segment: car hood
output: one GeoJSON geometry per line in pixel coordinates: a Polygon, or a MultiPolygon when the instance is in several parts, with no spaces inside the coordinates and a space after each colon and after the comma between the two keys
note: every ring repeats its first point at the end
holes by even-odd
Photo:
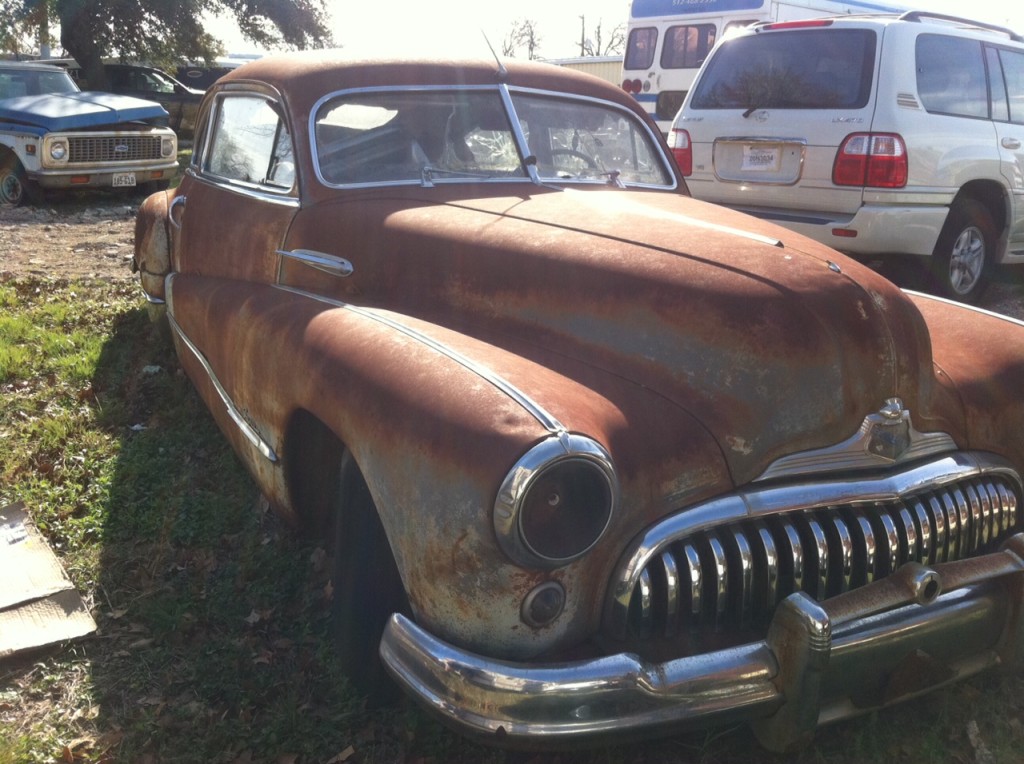
{"type": "Polygon", "coordinates": [[[50,131],[79,129],[125,122],[167,117],[167,112],[160,104],[137,98],[99,92],[78,92],[65,94],[51,94],[36,96],[23,96],[0,100],[0,120],[36,126],[50,131]]]}
{"type": "MultiPolygon", "coordinates": [[[[873,272],[810,240],[745,216],[675,194],[572,190],[526,196],[413,204],[381,198],[336,215],[299,213],[293,232],[301,242],[310,237],[325,251],[336,251],[336,241],[360,241],[363,256],[352,255],[356,272],[343,288],[345,300],[381,306],[484,341],[457,349],[495,370],[550,411],[571,430],[594,430],[594,412],[580,413],[579,397],[550,377],[551,370],[575,381],[598,370],[614,380],[618,397],[624,379],[650,404],[657,399],[686,414],[702,440],[710,433],[737,485],[755,478],[778,457],[836,444],[855,434],[867,415],[878,412],[889,398],[901,398],[919,431],[952,430],[957,417],[951,395],[936,383],[926,325],[916,308],[897,288],[873,272]],[[305,225],[318,220],[318,234],[305,225]]],[[[609,393],[608,407],[620,418],[627,407],[609,393]]],[[[656,448],[642,433],[630,449],[656,448]]]]}

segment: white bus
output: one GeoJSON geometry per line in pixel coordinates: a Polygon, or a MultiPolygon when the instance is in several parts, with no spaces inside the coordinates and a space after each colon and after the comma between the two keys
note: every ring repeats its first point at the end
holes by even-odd
{"type": "Polygon", "coordinates": [[[716,42],[733,29],[760,21],[784,21],[836,15],[886,13],[899,13],[913,9],[909,6],[896,6],[883,0],[849,0],[842,2],[831,0],[632,0],[622,75],[624,89],[633,95],[656,120],[663,133],[667,133],[699,68],[716,42]]]}

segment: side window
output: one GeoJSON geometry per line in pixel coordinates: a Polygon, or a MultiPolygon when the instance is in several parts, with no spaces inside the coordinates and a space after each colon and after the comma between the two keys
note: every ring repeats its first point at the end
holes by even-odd
{"type": "Polygon", "coordinates": [[[1009,110],[1009,121],[1018,124],[1024,124],[1024,52],[1001,49],[999,55],[1002,65],[1009,110]]]}
{"type": "Polygon", "coordinates": [[[714,24],[702,24],[700,25],[674,26],[667,30],[661,57],[661,64],[664,69],[698,68],[704,61],[716,41],[716,29],[714,24]]]}
{"type": "Polygon", "coordinates": [[[931,112],[957,116],[984,118],[989,118],[987,82],[981,42],[941,35],[923,34],[918,37],[916,49],[916,67],[918,94],[925,109],[931,112]]]}
{"type": "Polygon", "coordinates": [[[207,155],[202,169],[206,173],[225,179],[285,192],[292,187],[295,175],[294,157],[290,135],[271,102],[259,96],[230,96],[222,99],[216,111],[207,155]]]}
{"type": "Polygon", "coordinates": [[[992,112],[992,119],[1003,122],[1010,121],[1006,82],[998,49],[986,46],[985,52],[989,81],[990,100],[992,112]]]}
{"type": "Polygon", "coordinates": [[[658,34],[657,29],[652,26],[630,30],[624,62],[624,70],[638,70],[649,69],[653,63],[658,34]]]}

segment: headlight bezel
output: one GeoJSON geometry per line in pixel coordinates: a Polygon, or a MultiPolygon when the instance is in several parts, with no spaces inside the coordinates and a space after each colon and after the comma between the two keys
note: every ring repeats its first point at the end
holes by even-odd
{"type": "Polygon", "coordinates": [[[494,508],[493,521],[499,544],[508,557],[524,567],[546,570],[557,569],[581,558],[596,546],[607,530],[618,506],[620,489],[612,459],[606,449],[590,437],[575,434],[563,433],[534,445],[510,470],[499,489],[494,508]],[[580,519],[583,526],[573,548],[558,550],[550,546],[546,539],[530,538],[531,525],[535,532],[554,523],[563,532],[580,519]],[[558,501],[562,500],[562,491],[571,495],[566,499],[570,504],[539,522],[530,514],[544,511],[544,499],[538,497],[537,491],[552,491],[558,501]],[[582,498],[603,502],[600,506],[571,506],[582,498]]]}

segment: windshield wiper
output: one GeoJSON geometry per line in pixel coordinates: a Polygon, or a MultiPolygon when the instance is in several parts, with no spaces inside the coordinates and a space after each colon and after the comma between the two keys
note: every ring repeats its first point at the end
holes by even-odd
{"type": "Polygon", "coordinates": [[[622,189],[627,187],[620,177],[621,173],[619,170],[612,170],[602,174],[608,177],[608,185],[611,186],[622,189]]]}

